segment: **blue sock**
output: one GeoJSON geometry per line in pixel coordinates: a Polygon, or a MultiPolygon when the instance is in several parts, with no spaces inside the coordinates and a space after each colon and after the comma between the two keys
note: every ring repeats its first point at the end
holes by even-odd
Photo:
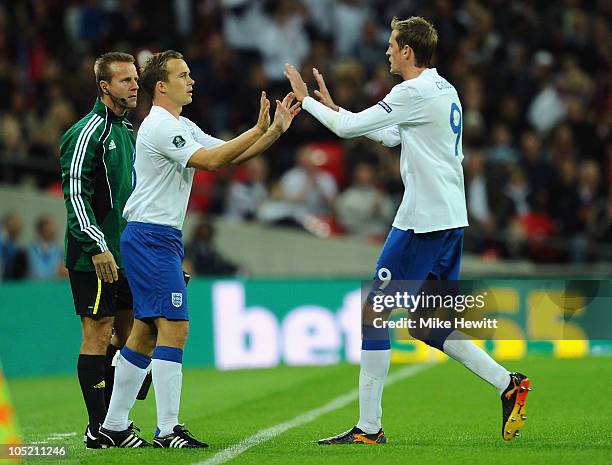
{"type": "Polygon", "coordinates": [[[362,325],[362,350],[390,350],[390,344],[389,329],[385,327],[383,328],[378,328],[368,325],[362,325]]]}

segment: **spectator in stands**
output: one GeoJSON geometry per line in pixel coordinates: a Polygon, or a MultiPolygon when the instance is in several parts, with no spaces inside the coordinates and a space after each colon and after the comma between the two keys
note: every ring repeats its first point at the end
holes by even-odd
{"type": "Polygon", "coordinates": [[[603,260],[608,261],[612,261],[612,188],[609,188],[607,196],[601,199],[593,205],[587,229],[590,243],[591,257],[597,261],[603,260]]]}
{"type": "Polygon", "coordinates": [[[240,267],[223,257],[218,251],[215,246],[214,241],[215,230],[213,224],[206,220],[202,220],[196,227],[192,240],[185,248],[184,270],[193,275],[210,276],[223,276],[234,275],[239,272],[240,267]]]}
{"type": "Polygon", "coordinates": [[[540,190],[548,190],[549,186],[553,179],[553,172],[550,164],[546,162],[542,148],[542,143],[540,138],[536,132],[532,130],[528,130],[522,133],[520,140],[520,165],[527,178],[528,187],[530,192],[534,193],[540,190]]]}
{"type": "Polygon", "coordinates": [[[265,158],[261,157],[255,157],[246,163],[244,166],[246,172],[244,180],[236,180],[232,181],[228,189],[226,211],[226,215],[229,219],[236,220],[252,220],[257,218],[258,211],[260,207],[266,200],[268,196],[267,179],[267,163],[265,158]]]}
{"type": "Polygon", "coordinates": [[[528,197],[530,194],[529,187],[525,177],[525,174],[520,166],[512,164],[509,168],[508,179],[504,188],[505,195],[511,200],[515,214],[520,217],[529,213],[528,197]]]}
{"type": "Polygon", "coordinates": [[[545,50],[541,50],[534,54],[532,66],[539,77],[540,90],[530,102],[527,112],[529,123],[541,134],[546,134],[566,116],[566,107],[561,95],[558,79],[556,79],[552,72],[554,61],[552,54],[545,50]]]}
{"type": "Polygon", "coordinates": [[[323,154],[308,144],[298,149],[296,165],[284,174],[281,178],[276,200],[272,203],[267,203],[262,210],[261,218],[269,222],[277,222],[292,223],[303,226],[310,216],[328,215],[332,212],[338,189],[336,182],[332,175],[320,169],[317,164],[317,159],[323,154]]]}
{"type": "Polygon", "coordinates": [[[579,169],[578,194],[580,205],[578,213],[578,219],[580,223],[575,240],[572,261],[581,263],[587,261],[589,250],[588,225],[593,213],[593,209],[597,202],[604,197],[604,192],[602,191],[600,170],[598,164],[592,160],[586,160],[581,163],[579,169]]]}
{"type": "MultiPolygon", "coordinates": [[[[358,62],[366,69],[374,69],[382,64],[386,68],[387,64],[384,55],[380,54],[380,49],[385,47],[388,38],[387,30],[381,30],[374,18],[370,18],[363,24],[361,35],[361,40],[357,48],[356,57],[358,62]]],[[[389,77],[389,72],[385,68],[385,75],[389,77]]]]}
{"type": "Polygon", "coordinates": [[[370,163],[361,162],[356,165],[353,177],[353,184],[338,197],[336,204],[337,213],[341,225],[347,233],[353,236],[380,240],[385,236],[393,219],[394,207],[388,196],[376,187],[374,167],[370,163]]]}
{"type": "Polygon", "coordinates": [[[289,0],[268,1],[266,7],[267,19],[263,26],[250,40],[256,40],[259,52],[262,56],[264,69],[268,79],[276,84],[285,81],[283,72],[285,63],[294,63],[299,67],[310,51],[310,45],[303,26],[303,20],[297,7],[297,2],[289,0]]]}
{"type": "Polygon", "coordinates": [[[56,241],[56,225],[50,216],[44,215],[37,219],[35,227],[36,229],[36,239],[28,246],[29,272],[29,277],[33,279],[42,280],[48,280],[56,278],[63,278],[67,277],[67,271],[63,264],[63,248],[58,245],[56,241]]]}
{"type": "Polygon", "coordinates": [[[6,215],[2,224],[2,230],[0,233],[0,264],[2,271],[2,280],[20,280],[27,277],[28,268],[27,255],[25,250],[20,246],[19,242],[23,227],[23,222],[22,217],[17,213],[13,212],[6,215]]]}
{"type": "Polygon", "coordinates": [[[596,202],[605,196],[602,190],[600,169],[598,164],[592,160],[586,160],[581,163],[580,168],[580,175],[578,189],[578,193],[580,200],[580,210],[579,214],[581,222],[586,225],[591,215],[591,209],[596,202]]]}
{"type": "Polygon", "coordinates": [[[551,136],[549,144],[550,158],[552,164],[558,176],[563,176],[563,163],[567,160],[575,160],[579,158],[579,153],[573,138],[573,134],[568,124],[562,123],[553,130],[551,136]]]}
{"type": "Polygon", "coordinates": [[[28,150],[27,140],[22,126],[18,119],[11,114],[5,114],[0,120],[0,149],[5,157],[11,157],[22,158],[26,157],[28,150]]]}
{"type": "Polygon", "coordinates": [[[493,126],[490,148],[487,151],[487,162],[489,163],[500,164],[509,163],[517,161],[517,155],[515,150],[512,146],[512,136],[507,126],[502,123],[498,123],[493,126]]]}
{"type": "Polygon", "coordinates": [[[481,79],[476,76],[468,76],[465,80],[462,102],[463,108],[463,143],[467,146],[476,146],[480,145],[484,142],[485,126],[483,112],[484,103],[483,100],[482,83],[481,79]]]}
{"type": "Polygon", "coordinates": [[[366,1],[362,0],[336,0],[333,5],[329,14],[331,15],[333,23],[332,31],[334,39],[335,51],[340,57],[355,56],[360,45],[363,28],[371,14],[366,1]]]}
{"type": "Polygon", "coordinates": [[[578,190],[578,169],[574,160],[569,158],[560,163],[560,172],[558,181],[554,184],[551,190],[551,200],[550,211],[555,223],[555,232],[562,239],[565,244],[564,248],[563,261],[568,261],[571,259],[577,234],[579,233],[582,227],[579,214],[580,208],[580,198],[578,190]]]}
{"type": "Polygon", "coordinates": [[[485,162],[483,153],[479,150],[471,150],[466,156],[465,176],[466,196],[468,208],[468,215],[470,226],[466,231],[465,246],[467,250],[475,252],[481,252],[492,247],[492,240],[496,226],[494,217],[491,210],[492,206],[489,199],[489,188],[485,173],[485,162]]]}
{"type": "Polygon", "coordinates": [[[223,18],[222,16],[224,38],[229,47],[239,50],[257,50],[258,44],[254,38],[263,30],[266,20],[263,10],[263,0],[221,0],[221,4],[223,8],[223,18]]]}

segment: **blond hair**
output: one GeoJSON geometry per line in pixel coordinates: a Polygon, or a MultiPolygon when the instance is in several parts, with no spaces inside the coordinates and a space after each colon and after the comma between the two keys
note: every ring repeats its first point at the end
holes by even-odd
{"type": "Polygon", "coordinates": [[[394,17],[391,23],[391,29],[398,32],[396,39],[400,49],[407,45],[413,50],[415,57],[415,64],[419,67],[429,67],[438,41],[438,35],[434,26],[423,17],[414,16],[404,20],[394,17]]]}

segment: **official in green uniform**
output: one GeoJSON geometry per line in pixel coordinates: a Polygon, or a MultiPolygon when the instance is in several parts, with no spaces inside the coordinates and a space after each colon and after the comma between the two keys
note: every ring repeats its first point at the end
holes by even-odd
{"type": "Polygon", "coordinates": [[[89,419],[84,438],[87,448],[99,448],[97,437],[99,428],[105,417],[112,390],[114,372],[112,361],[115,352],[124,345],[129,335],[133,321],[131,293],[123,271],[119,247],[120,236],[126,225],[122,213],[133,186],[133,165],[135,153],[135,135],[131,124],[126,118],[128,111],[137,106],[138,76],[133,55],[119,52],[109,52],[97,58],[93,66],[99,95],[91,111],[66,131],[61,140],[61,157],[62,185],[67,213],[67,223],[65,245],[65,263],[68,270],[76,313],[82,320],[82,341],[77,367],[79,380],[89,419]]]}

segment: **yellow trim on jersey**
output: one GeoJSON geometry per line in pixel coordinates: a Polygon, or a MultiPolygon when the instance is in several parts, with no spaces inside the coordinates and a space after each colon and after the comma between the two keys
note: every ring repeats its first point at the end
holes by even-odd
{"type": "Polygon", "coordinates": [[[98,310],[100,299],[102,287],[101,285],[101,281],[98,277],[97,281],[98,283],[98,287],[97,294],[95,304],[94,303],[93,315],[96,315],[98,310]]]}

